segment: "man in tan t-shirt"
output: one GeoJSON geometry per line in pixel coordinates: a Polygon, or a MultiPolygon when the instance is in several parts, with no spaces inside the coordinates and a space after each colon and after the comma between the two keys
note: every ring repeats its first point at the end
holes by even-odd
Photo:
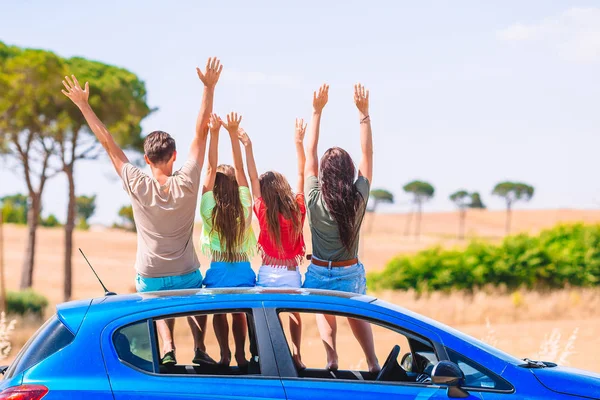
{"type": "MultiPolygon", "coordinates": [[[[204,86],[202,101],[196,125],[196,133],[192,142],[188,159],[179,171],[172,172],[177,153],[174,139],[167,133],[155,130],[144,139],[145,160],[152,170],[152,178],[133,166],[89,105],[89,86],[87,81],[83,90],[75,77],[65,77],[63,93],[79,107],[90,128],[107,152],[131,200],[137,232],[137,252],[135,266],[137,272],[136,289],[140,292],[194,288],[201,288],[202,278],[199,269],[200,265],[194,248],[192,235],[200,182],[200,176],[205,154],[209,119],[213,106],[214,89],[222,70],[219,60],[213,58],[208,60],[205,73],[197,67],[197,73],[204,86]]],[[[215,363],[205,352],[204,338],[207,316],[187,317],[194,337],[195,352],[194,363],[215,363]]],[[[163,342],[162,364],[176,364],[175,347],[173,339],[174,319],[157,321],[157,328],[163,342]]]]}

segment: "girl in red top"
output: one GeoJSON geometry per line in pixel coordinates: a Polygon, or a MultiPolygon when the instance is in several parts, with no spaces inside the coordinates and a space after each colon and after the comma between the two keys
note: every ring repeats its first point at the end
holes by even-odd
{"type": "MultiPolygon", "coordinates": [[[[277,172],[270,171],[258,176],[252,149],[252,144],[248,136],[243,130],[239,130],[239,138],[245,148],[252,193],[254,200],[254,211],[259,222],[260,230],[258,242],[258,248],[262,258],[262,265],[259,271],[257,282],[257,286],[298,288],[302,286],[299,266],[305,254],[305,247],[303,235],[303,228],[306,212],[304,196],[304,176],[305,156],[303,142],[306,126],[302,119],[296,121],[295,138],[298,161],[298,177],[297,194],[293,193],[289,183],[283,175],[277,172]]],[[[300,356],[301,328],[301,321],[298,313],[291,313],[290,318],[290,330],[292,342],[292,354],[296,366],[301,369],[305,368],[300,356]]]]}

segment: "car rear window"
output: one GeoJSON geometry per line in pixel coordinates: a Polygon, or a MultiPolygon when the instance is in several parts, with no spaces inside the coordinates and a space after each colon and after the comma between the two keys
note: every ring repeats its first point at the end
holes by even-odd
{"type": "Polygon", "coordinates": [[[72,342],[75,336],[71,333],[59,319],[54,315],[33,335],[21,350],[5,374],[4,379],[8,379],[28,369],[65,347],[72,342]]]}

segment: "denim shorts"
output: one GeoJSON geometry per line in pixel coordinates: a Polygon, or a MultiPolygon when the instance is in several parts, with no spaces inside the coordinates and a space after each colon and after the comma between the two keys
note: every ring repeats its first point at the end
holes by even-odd
{"type": "Polygon", "coordinates": [[[256,275],[252,269],[250,262],[246,261],[240,262],[222,262],[212,261],[204,279],[203,283],[206,288],[221,288],[244,287],[254,287],[256,283],[256,275]]]}
{"type": "Polygon", "coordinates": [[[262,265],[259,270],[258,277],[256,285],[263,287],[286,288],[298,288],[302,287],[302,278],[297,266],[296,271],[290,271],[285,267],[262,265]]]}
{"type": "Polygon", "coordinates": [[[366,279],[364,267],[362,263],[358,263],[351,266],[345,267],[327,267],[317,266],[313,264],[309,265],[305,278],[303,288],[323,289],[350,292],[360,294],[366,294],[366,279]]]}
{"type": "Polygon", "coordinates": [[[187,274],[176,276],[154,277],[156,278],[144,277],[138,274],[136,278],[136,288],[137,292],[145,292],[169,290],[182,289],[190,289],[201,288],[202,282],[202,275],[199,270],[194,270],[196,271],[187,274]]]}

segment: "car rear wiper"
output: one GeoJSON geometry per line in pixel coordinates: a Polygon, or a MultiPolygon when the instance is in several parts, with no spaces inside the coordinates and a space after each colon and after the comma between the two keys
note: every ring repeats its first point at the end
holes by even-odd
{"type": "Polygon", "coordinates": [[[535,361],[528,358],[526,358],[522,359],[526,362],[525,364],[521,364],[520,366],[526,368],[546,368],[547,366],[544,362],[540,361],[535,361]]]}

